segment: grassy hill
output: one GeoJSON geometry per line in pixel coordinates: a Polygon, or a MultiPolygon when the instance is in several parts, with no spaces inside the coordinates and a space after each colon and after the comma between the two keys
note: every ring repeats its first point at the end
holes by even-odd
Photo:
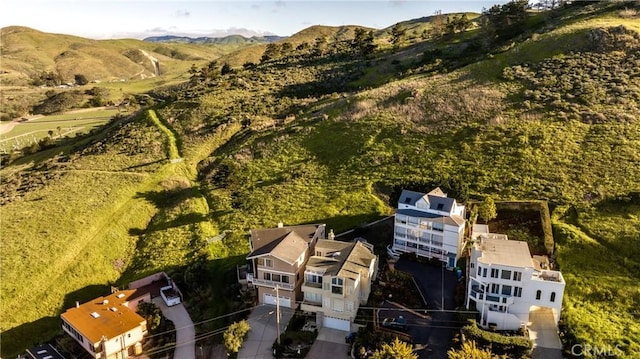
{"type": "Polygon", "coordinates": [[[156,75],[146,55],[156,58],[160,63],[161,71],[171,72],[174,64],[184,61],[196,62],[206,60],[210,60],[244,45],[235,43],[200,46],[193,44],[170,43],[162,44],[151,43],[133,39],[113,40],[93,40],[70,35],[45,33],[26,27],[13,26],[0,29],[3,67],[2,81],[4,85],[23,85],[28,83],[30,79],[44,71],[58,73],[63,83],[73,82],[75,73],[85,75],[88,80],[108,81],[112,80],[144,78],[156,75]]]}
{"type": "MultiPolygon", "coordinates": [[[[557,262],[567,282],[562,322],[564,341],[602,346],[619,344],[625,358],[640,355],[640,332],[637,309],[640,305],[640,129],[639,18],[629,17],[628,4],[601,4],[571,7],[530,16],[522,34],[485,48],[479,29],[384,49],[364,56],[347,49],[320,54],[301,48],[249,67],[153,91],[164,103],[134,118],[115,123],[72,144],[19,160],[1,170],[3,270],[0,282],[3,342],[2,356],[12,356],[27,346],[60,333],[58,315],[74,301],[91,299],[112,284],[119,285],[159,269],[171,272],[183,285],[194,320],[205,320],[233,307],[227,300],[235,295],[188,278],[217,278],[248,251],[247,229],[262,226],[322,222],[339,232],[393,212],[394,204],[386,203],[392,188],[411,182],[462,184],[475,200],[490,194],[500,199],[546,199],[552,207],[557,262]],[[167,158],[184,157],[183,163],[170,163],[167,158]]],[[[298,37],[312,42],[320,35],[347,40],[353,29],[313,27],[298,37]]],[[[241,66],[250,56],[235,54],[241,66]]],[[[215,330],[214,323],[197,330],[215,330]]]]}

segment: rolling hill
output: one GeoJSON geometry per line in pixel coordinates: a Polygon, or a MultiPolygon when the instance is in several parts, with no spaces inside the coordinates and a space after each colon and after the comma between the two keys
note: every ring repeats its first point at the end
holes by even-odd
{"type": "MultiPolygon", "coordinates": [[[[1,318],[2,356],[11,357],[28,346],[60,334],[59,313],[77,300],[82,301],[159,269],[173,274],[187,295],[187,305],[195,322],[233,311],[232,294],[225,286],[214,284],[248,252],[247,229],[263,226],[323,222],[338,233],[392,213],[394,204],[384,201],[394,189],[413,182],[464,188],[474,200],[490,195],[503,200],[544,199],[550,202],[556,249],[554,257],[567,282],[561,329],[564,344],[587,343],[601,347],[618,344],[627,359],[640,356],[640,328],[637,310],[640,305],[640,71],[640,8],[630,3],[578,4],[546,12],[529,13],[518,29],[498,40],[477,28],[418,41],[410,40],[363,54],[344,44],[352,42],[356,27],[311,27],[282,42],[302,43],[261,62],[266,45],[253,46],[218,59],[217,65],[202,67],[209,73],[176,86],[153,89],[152,95],[162,103],[129,118],[117,121],[74,142],[60,142],[59,147],[18,159],[0,169],[0,185],[3,250],[1,318]],[[318,36],[334,42],[330,52],[314,48],[318,36]],[[236,68],[222,72],[221,63],[233,61],[236,68]],[[176,164],[168,160],[178,155],[185,160],[176,164]]],[[[226,323],[214,322],[199,328],[204,332],[222,328],[226,323]]]]}
{"type": "Polygon", "coordinates": [[[0,35],[2,51],[2,85],[27,85],[43,72],[52,72],[60,77],[62,83],[73,82],[76,74],[84,75],[88,80],[110,81],[123,79],[127,80],[153,77],[158,75],[152,61],[159,62],[160,72],[171,73],[177,64],[187,61],[191,63],[196,62],[209,61],[246,44],[241,42],[226,42],[204,46],[178,43],[152,43],[133,39],[113,40],[94,40],[68,35],[47,33],[24,27],[12,26],[0,29],[0,35]]]}

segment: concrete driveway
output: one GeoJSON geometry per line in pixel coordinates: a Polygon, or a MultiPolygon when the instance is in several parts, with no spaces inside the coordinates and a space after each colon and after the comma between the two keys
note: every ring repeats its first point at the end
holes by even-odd
{"type": "Polygon", "coordinates": [[[160,308],[164,316],[175,324],[176,332],[176,348],[174,358],[187,359],[195,359],[195,329],[191,319],[183,304],[181,304],[169,307],[166,305],[161,297],[156,297],[151,301],[160,308]]]}
{"type": "Polygon", "coordinates": [[[558,334],[557,327],[553,318],[552,310],[550,308],[534,307],[530,311],[528,324],[529,336],[533,343],[534,348],[532,354],[532,359],[549,359],[562,358],[562,345],[558,334]]]}
{"type": "Polygon", "coordinates": [[[457,276],[451,271],[445,269],[437,265],[419,263],[402,258],[396,263],[395,268],[413,275],[420,291],[427,301],[430,319],[413,327],[409,325],[414,342],[421,349],[417,351],[419,358],[439,358],[444,359],[448,358],[447,353],[451,346],[454,331],[460,328],[463,323],[457,322],[453,310],[455,310],[455,290],[457,283],[457,276]]]}
{"type": "MultiPolygon", "coordinates": [[[[247,320],[251,328],[245,341],[240,349],[238,355],[238,359],[273,359],[272,347],[277,337],[276,318],[276,307],[272,305],[262,305],[252,310],[247,320]]],[[[282,333],[294,313],[294,309],[281,307],[280,331],[282,333]]]]}
{"type": "Polygon", "coordinates": [[[345,341],[345,337],[350,333],[343,331],[324,327],[319,329],[318,336],[315,341],[306,357],[309,359],[343,359],[350,358],[350,355],[348,354],[349,346],[345,341]]]}

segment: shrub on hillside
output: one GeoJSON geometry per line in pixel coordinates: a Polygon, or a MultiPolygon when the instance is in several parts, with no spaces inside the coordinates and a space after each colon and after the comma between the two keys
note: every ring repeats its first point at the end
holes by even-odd
{"type": "Polygon", "coordinates": [[[77,107],[80,105],[83,99],[83,94],[79,91],[75,90],[71,90],[58,93],[46,99],[40,104],[35,106],[32,113],[41,114],[51,114],[65,111],[72,108],[77,107]]]}

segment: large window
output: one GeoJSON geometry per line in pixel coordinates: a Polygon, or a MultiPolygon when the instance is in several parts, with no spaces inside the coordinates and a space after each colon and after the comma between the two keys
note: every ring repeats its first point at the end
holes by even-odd
{"type": "Polygon", "coordinates": [[[501,293],[504,295],[511,295],[512,288],[513,287],[508,285],[504,285],[503,284],[501,293]]]}
{"type": "Polygon", "coordinates": [[[507,280],[511,279],[511,271],[509,270],[502,270],[501,275],[501,279],[505,279],[507,280]]]}
{"type": "Polygon", "coordinates": [[[520,287],[514,287],[514,296],[517,297],[521,297],[522,293],[522,288],[520,287]]]}
{"type": "Polygon", "coordinates": [[[497,294],[499,293],[499,284],[493,283],[492,282],[490,289],[490,293],[497,294]]]}
{"type": "Polygon", "coordinates": [[[495,268],[492,268],[491,271],[491,278],[498,278],[499,270],[495,268]]]}
{"type": "Polygon", "coordinates": [[[432,229],[436,231],[440,231],[442,232],[444,228],[444,224],[439,222],[433,222],[433,224],[432,229]]]}
{"type": "Polygon", "coordinates": [[[483,268],[483,270],[482,268],[483,272],[482,276],[484,277],[487,277],[487,268],[483,268]]]}
{"type": "Polygon", "coordinates": [[[523,272],[514,271],[513,274],[513,280],[516,281],[521,281],[522,273],[523,272]]]}
{"type": "Polygon", "coordinates": [[[331,283],[331,292],[334,294],[343,294],[343,279],[338,277],[333,277],[331,283]]]}
{"type": "Polygon", "coordinates": [[[322,276],[313,274],[306,274],[305,277],[305,281],[309,283],[315,283],[322,284],[322,276]]]}

